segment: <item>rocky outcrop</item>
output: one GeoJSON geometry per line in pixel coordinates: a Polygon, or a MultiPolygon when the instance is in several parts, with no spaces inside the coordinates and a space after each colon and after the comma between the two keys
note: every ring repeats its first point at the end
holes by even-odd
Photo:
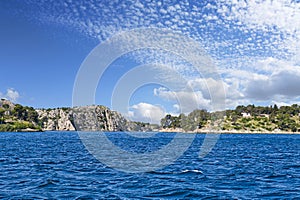
{"type": "Polygon", "coordinates": [[[1,108],[5,110],[4,114],[6,115],[10,115],[12,110],[14,109],[15,105],[15,104],[10,101],[6,99],[2,98],[1,100],[0,98],[0,108],[1,108]]]}
{"type": "Polygon", "coordinates": [[[0,108],[6,107],[4,106],[7,105],[8,109],[12,110],[15,106],[14,103],[13,103],[10,101],[4,98],[0,99],[0,108]]]}
{"type": "Polygon", "coordinates": [[[73,113],[71,108],[57,108],[55,109],[42,109],[36,110],[39,116],[38,117],[41,123],[43,130],[48,131],[55,130],[64,131],[62,130],[69,131],[74,131],[75,129],[72,118],[73,113]]]}
{"type": "Polygon", "coordinates": [[[115,112],[109,110],[107,107],[103,106],[85,106],[83,107],[77,107],[73,108],[73,115],[74,123],[76,127],[77,130],[84,131],[122,131],[124,126],[125,125],[127,120],[119,114],[115,112]]]}
{"type": "Polygon", "coordinates": [[[149,131],[153,128],[148,124],[136,122],[133,122],[127,119],[119,113],[115,111],[112,111],[108,108],[104,106],[97,106],[89,106],[77,107],[73,108],[73,120],[76,130],[83,131],[149,131]]]}
{"type": "Polygon", "coordinates": [[[139,122],[133,122],[127,119],[119,113],[115,111],[112,111],[108,108],[104,106],[94,105],[90,106],[85,106],[70,108],[43,109],[37,110],[39,117],[43,130],[47,131],[51,130],[66,131],[72,131],[76,130],[81,131],[150,131],[153,129],[152,125],[139,122]]]}

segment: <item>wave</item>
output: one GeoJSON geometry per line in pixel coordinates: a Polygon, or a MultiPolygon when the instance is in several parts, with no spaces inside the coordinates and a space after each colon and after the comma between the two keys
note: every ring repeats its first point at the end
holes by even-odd
{"type": "Polygon", "coordinates": [[[186,174],[191,173],[202,174],[204,173],[200,170],[196,169],[192,169],[190,170],[186,169],[184,170],[177,172],[179,171],[152,171],[147,173],[156,174],[186,174]]]}
{"type": "Polygon", "coordinates": [[[197,173],[202,174],[204,173],[200,170],[195,169],[191,170],[184,170],[180,172],[182,173],[197,173]]]}

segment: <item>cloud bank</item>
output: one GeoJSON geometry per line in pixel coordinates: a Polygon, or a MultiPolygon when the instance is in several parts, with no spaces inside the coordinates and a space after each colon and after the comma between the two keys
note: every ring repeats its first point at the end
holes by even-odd
{"type": "Polygon", "coordinates": [[[160,124],[160,121],[165,115],[166,114],[163,108],[159,106],[150,104],[149,103],[141,102],[130,107],[128,114],[129,119],[136,121],[149,122],[155,124],[160,124]]]}

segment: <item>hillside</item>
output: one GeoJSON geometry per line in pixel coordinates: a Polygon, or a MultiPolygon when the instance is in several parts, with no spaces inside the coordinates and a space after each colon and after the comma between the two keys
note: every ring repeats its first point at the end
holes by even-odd
{"type": "Polygon", "coordinates": [[[166,115],[166,117],[161,120],[161,126],[166,129],[176,129],[180,128],[185,131],[200,132],[204,130],[211,130],[229,132],[268,132],[300,132],[300,106],[296,104],[289,106],[281,106],[279,109],[277,105],[264,107],[251,105],[245,106],[237,106],[236,109],[210,113],[205,110],[195,110],[186,116],[183,114],[176,116],[166,115]]]}
{"type": "Polygon", "coordinates": [[[10,131],[41,131],[42,127],[40,126],[38,118],[38,114],[34,108],[20,105],[21,104],[14,104],[11,102],[5,99],[1,99],[0,102],[0,131],[5,131],[3,132],[10,131]]]}

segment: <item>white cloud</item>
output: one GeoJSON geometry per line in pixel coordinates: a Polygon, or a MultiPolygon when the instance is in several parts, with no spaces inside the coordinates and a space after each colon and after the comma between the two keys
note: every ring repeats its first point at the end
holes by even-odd
{"type": "Polygon", "coordinates": [[[209,3],[205,4],[194,1],[182,0],[176,4],[167,1],[163,3],[159,1],[138,1],[134,0],[122,1],[112,0],[106,3],[102,3],[92,0],[93,1],[82,2],[78,1],[47,4],[41,2],[33,4],[39,7],[36,14],[29,16],[35,20],[40,20],[44,23],[56,23],[71,27],[90,37],[98,38],[101,42],[119,31],[143,27],[153,27],[166,28],[183,33],[203,43],[207,50],[217,56],[220,53],[235,57],[240,53],[249,51],[254,51],[260,47],[283,53],[286,50],[299,53],[299,49],[300,5],[299,1],[284,0],[244,1],[221,0],[214,3],[209,3]],[[285,49],[279,49],[279,45],[285,49]],[[226,48],[224,52],[221,48],[226,48]],[[236,51],[232,56],[232,51],[236,51]]]}
{"type": "MultiPolygon", "coordinates": [[[[244,1],[238,1],[230,4],[232,7],[230,11],[226,9],[227,13],[230,12],[229,16],[239,20],[239,21],[252,28],[268,29],[270,27],[274,27],[274,26],[284,32],[289,33],[293,33],[299,29],[300,25],[300,4],[295,1],[293,3],[289,0],[279,0],[275,1],[271,0],[266,0],[264,1],[248,1],[247,3],[244,1]]],[[[232,20],[231,18],[228,19],[232,20]]]]}
{"type": "Polygon", "coordinates": [[[18,92],[19,91],[17,91],[12,88],[8,89],[7,88],[7,93],[6,94],[7,98],[13,101],[14,102],[18,101],[17,100],[20,96],[18,92]]]}
{"type": "Polygon", "coordinates": [[[20,97],[19,92],[12,88],[11,88],[7,89],[7,90],[5,94],[2,94],[0,91],[0,98],[4,98],[9,100],[15,103],[19,98],[20,97]]]}
{"type": "Polygon", "coordinates": [[[300,3],[296,1],[285,0],[243,1],[220,0],[215,3],[208,3],[205,5],[196,1],[183,0],[175,4],[170,2],[150,1],[136,1],[130,0],[122,2],[112,0],[104,4],[96,1],[64,3],[57,2],[46,6],[42,3],[35,4],[39,6],[39,12],[34,15],[37,19],[52,23],[57,23],[74,28],[90,37],[98,38],[101,42],[119,31],[142,27],[153,27],[166,28],[183,33],[203,43],[208,51],[216,55],[222,51],[220,47],[225,49],[224,53],[235,57],[238,55],[230,50],[244,52],[249,50],[253,51],[260,46],[282,52],[277,45],[283,45],[285,49],[295,52],[299,46],[300,8],[300,3]],[[239,30],[246,35],[235,34],[239,30]],[[247,37],[251,40],[244,40],[243,37],[247,37]],[[238,41],[242,38],[242,42],[238,41]]]}
{"type": "Polygon", "coordinates": [[[197,78],[192,80],[188,81],[188,86],[192,88],[194,89],[192,90],[200,90],[205,98],[207,99],[214,98],[224,99],[224,95],[231,98],[240,98],[241,94],[239,93],[238,88],[236,88],[234,84],[230,85],[233,82],[227,83],[221,80],[216,80],[212,78],[197,78]]]}
{"type": "Polygon", "coordinates": [[[223,77],[225,90],[227,95],[227,99],[226,103],[232,107],[236,105],[243,103],[244,104],[256,102],[264,102],[269,103],[273,100],[277,100],[283,103],[284,102],[288,103],[300,96],[300,91],[299,87],[300,81],[300,66],[296,65],[291,62],[285,60],[281,60],[271,57],[269,57],[264,59],[248,62],[246,67],[242,69],[225,69],[221,72],[223,77]]]}
{"type": "Polygon", "coordinates": [[[130,107],[130,111],[128,113],[128,117],[131,119],[129,120],[146,122],[157,124],[159,124],[161,119],[165,116],[165,112],[163,108],[162,107],[157,105],[153,105],[148,103],[140,102],[142,103],[136,104],[130,107]]]}
{"type": "Polygon", "coordinates": [[[300,96],[300,70],[297,70],[293,69],[295,70],[286,71],[282,71],[274,73],[267,79],[258,79],[253,81],[249,81],[248,85],[245,91],[245,93],[249,98],[261,100],[262,99],[271,99],[275,96],[281,95],[283,100],[284,99],[288,99],[300,96]]]}
{"type": "Polygon", "coordinates": [[[244,104],[248,104],[252,102],[245,98],[245,94],[243,92],[249,80],[244,77],[251,77],[248,72],[241,71],[249,76],[242,77],[237,74],[239,73],[234,74],[234,76],[227,74],[228,78],[218,81],[211,78],[206,79],[202,78],[196,78],[188,81],[187,85],[184,89],[180,89],[176,91],[171,91],[163,87],[158,88],[154,89],[154,95],[159,97],[164,100],[174,103],[173,106],[177,113],[183,113],[187,114],[195,109],[220,110],[236,107],[237,105],[244,104]],[[212,105],[214,103],[217,105],[212,105]],[[214,101],[211,100],[214,99],[214,101]]]}
{"type": "Polygon", "coordinates": [[[300,29],[300,1],[280,0],[272,1],[274,0],[254,1],[237,1],[225,0],[219,2],[219,6],[218,12],[230,23],[240,24],[239,29],[245,32],[252,32],[252,36],[255,38],[260,30],[260,35],[267,38],[264,40],[258,41],[265,46],[276,47],[275,51],[281,52],[286,55],[290,54],[299,55],[299,51],[300,37],[299,33],[300,29]]]}
{"type": "Polygon", "coordinates": [[[159,97],[167,101],[174,103],[174,108],[176,108],[179,113],[188,113],[196,109],[201,108],[210,110],[211,108],[211,100],[204,97],[201,91],[194,91],[190,89],[188,91],[188,89],[177,91],[171,91],[166,89],[166,88],[161,87],[159,88],[154,89],[154,95],[159,97]]]}

